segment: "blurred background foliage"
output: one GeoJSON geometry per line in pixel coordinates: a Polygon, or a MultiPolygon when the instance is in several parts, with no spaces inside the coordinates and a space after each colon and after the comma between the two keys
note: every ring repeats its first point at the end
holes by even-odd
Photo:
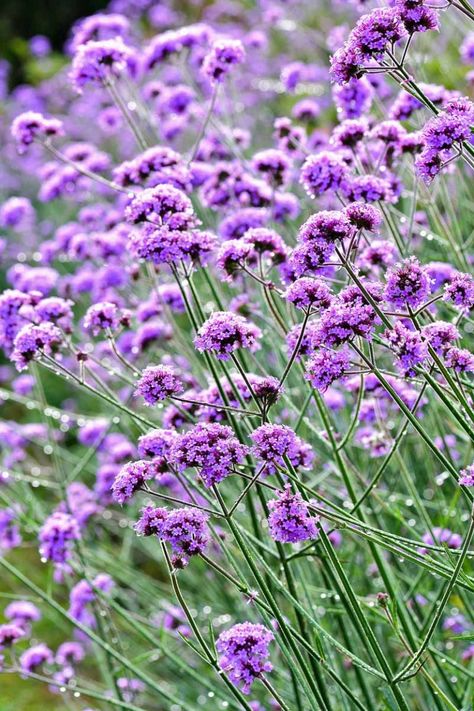
{"type": "Polygon", "coordinates": [[[10,86],[31,82],[35,83],[49,74],[53,73],[65,59],[61,54],[73,23],[77,20],[105,8],[107,4],[106,0],[68,0],[61,2],[54,0],[0,0],[0,58],[8,60],[10,67],[10,86]],[[39,35],[48,39],[54,51],[51,56],[40,61],[31,52],[29,41],[39,35]]]}

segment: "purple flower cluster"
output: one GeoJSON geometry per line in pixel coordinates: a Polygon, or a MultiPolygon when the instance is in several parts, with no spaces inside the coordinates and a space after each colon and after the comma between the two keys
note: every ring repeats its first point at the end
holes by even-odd
{"type": "Polygon", "coordinates": [[[191,467],[197,468],[206,487],[211,487],[218,483],[231,474],[234,468],[242,463],[247,453],[247,447],[240,443],[230,427],[216,423],[204,423],[195,425],[191,430],[178,436],[171,447],[170,460],[179,472],[191,467]]]}
{"type": "Polygon", "coordinates": [[[265,464],[265,474],[272,473],[279,467],[286,468],[288,459],[292,467],[306,469],[311,467],[314,455],[311,446],[299,437],[295,433],[289,426],[281,425],[265,424],[253,431],[251,437],[254,443],[252,450],[255,457],[265,464]]]}
{"type": "Polygon", "coordinates": [[[272,670],[272,665],[269,659],[269,646],[274,638],[273,633],[262,625],[245,622],[236,625],[221,633],[216,642],[216,648],[219,654],[219,667],[228,674],[231,681],[242,688],[244,693],[249,693],[253,682],[272,670]]]}
{"type": "Polygon", "coordinates": [[[250,323],[243,317],[231,312],[218,311],[213,313],[207,321],[200,328],[194,340],[195,347],[201,352],[212,352],[219,360],[228,360],[233,352],[241,348],[247,348],[253,352],[259,348],[258,340],[263,335],[258,327],[250,323]]]}
{"type": "Polygon", "coordinates": [[[245,50],[241,41],[232,39],[219,39],[214,41],[209,52],[205,57],[202,64],[202,73],[214,84],[222,82],[233,66],[243,63],[245,59],[245,50]]]}
{"type": "Polygon", "coordinates": [[[186,507],[169,511],[163,508],[148,506],[141,510],[141,517],[135,525],[136,533],[145,536],[156,536],[171,545],[174,556],[175,565],[182,567],[186,564],[189,557],[201,554],[206,550],[210,540],[209,530],[207,525],[208,515],[198,509],[186,507]]]}
{"type": "Polygon", "coordinates": [[[157,366],[148,366],[143,372],[137,384],[136,393],[142,397],[147,405],[152,406],[158,402],[183,392],[183,385],[180,379],[176,374],[172,366],[163,365],[157,366]]]}
{"type": "Polygon", "coordinates": [[[317,534],[316,522],[315,518],[311,516],[307,504],[299,493],[292,493],[290,485],[287,485],[283,491],[279,493],[277,498],[269,501],[268,506],[270,513],[268,520],[270,534],[274,540],[284,543],[294,543],[315,538],[317,534]]]}

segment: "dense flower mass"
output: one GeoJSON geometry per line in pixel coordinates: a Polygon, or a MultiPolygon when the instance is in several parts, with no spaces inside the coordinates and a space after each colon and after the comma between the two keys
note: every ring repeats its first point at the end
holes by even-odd
{"type": "Polygon", "coordinates": [[[43,25],[52,37],[37,34],[35,13],[30,13],[27,39],[12,35],[0,61],[0,350],[0,574],[0,708],[42,705],[85,711],[84,704],[150,709],[244,708],[248,711],[434,708],[469,707],[473,581],[469,565],[473,548],[474,310],[472,183],[474,164],[474,33],[467,28],[474,15],[468,0],[315,1],[173,0],[104,0],[102,11],[74,23],[61,53],[52,15],[43,25]]]}
{"type": "Polygon", "coordinates": [[[194,342],[196,348],[202,352],[208,351],[215,354],[221,360],[228,360],[231,354],[237,349],[244,348],[254,351],[259,348],[258,339],[262,336],[259,328],[242,317],[231,312],[218,311],[213,313],[199,330],[194,342]]]}
{"type": "Polygon", "coordinates": [[[247,448],[238,441],[230,427],[214,423],[197,424],[193,429],[179,436],[172,445],[170,459],[180,472],[190,467],[196,467],[206,486],[210,487],[218,483],[231,474],[234,467],[242,463],[247,452],[247,448]]]}
{"type": "Polygon", "coordinates": [[[278,498],[270,501],[268,505],[270,512],[268,520],[270,533],[272,537],[277,541],[285,543],[295,543],[316,537],[317,532],[315,519],[310,515],[307,504],[299,493],[293,494],[289,485],[278,496],[278,498]]]}
{"type": "Polygon", "coordinates": [[[181,380],[176,374],[172,366],[163,365],[157,366],[148,366],[143,372],[137,384],[136,394],[142,397],[147,405],[151,406],[162,400],[174,395],[179,395],[183,390],[183,386],[181,380]]]}
{"type": "Polygon", "coordinates": [[[250,435],[254,443],[253,452],[257,458],[265,464],[267,473],[275,470],[277,466],[286,467],[286,460],[290,461],[293,467],[310,468],[313,458],[313,454],[311,446],[296,435],[292,429],[283,425],[275,425],[267,424],[259,427],[250,435]]]}
{"type": "Polygon", "coordinates": [[[243,692],[248,694],[254,681],[266,673],[271,672],[273,667],[269,659],[269,645],[274,638],[273,633],[262,625],[245,622],[236,625],[221,633],[216,642],[216,647],[219,654],[219,664],[221,669],[229,673],[229,678],[235,683],[242,687],[243,692]]]}

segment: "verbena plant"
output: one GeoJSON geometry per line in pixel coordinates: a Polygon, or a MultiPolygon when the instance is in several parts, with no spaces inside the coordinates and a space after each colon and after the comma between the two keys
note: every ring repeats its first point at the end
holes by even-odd
{"type": "Polygon", "coordinates": [[[73,27],[66,66],[54,75],[46,39],[31,41],[42,83],[15,89],[4,103],[3,201],[0,211],[6,286],[0,298],[0,336],[6,364],[2,370],[2,473],[0,524],[3,616],[0,632],[2,708],[39,708],[38,687],[56,708],[194,711],[199,708],[296,711],[472,709],[473,672],[472,536],[474,410],[472,404],[474,356],[469,349],[474,304],[472,190],[474,104],[466,97],[474,68],[473,8],[464,0],[436,6],[419,0],[400,0],[376,9],[340,3],[232,3],[151,4],[113,1],[107,13],[89,17],[73,27]]]}

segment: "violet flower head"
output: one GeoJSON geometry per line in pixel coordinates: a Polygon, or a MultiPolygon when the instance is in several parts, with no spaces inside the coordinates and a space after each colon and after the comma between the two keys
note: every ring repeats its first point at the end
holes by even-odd
{"type": "Polygon", "coordinates": [[[352,78],[346,83],[333,86],[333,99],[337,109],[340,119],[351,119],[358,118],[369,112],[372,102],[374,94],[374,90],[370,83],[365,76],[358,79],[352,78]]]}
{"type": "Polygon", "coordinates": [[[100,302],[89,307],[84,318],[84,328],[95,336],[104,331],[115,331],[118,327],[120,323],[120,310],[117,305],[111,302],[100,302]]]}
{"type": "Polygon", "coordinates": [[[452,368],[456,373],[470,373],[474,372],[474,355],[469,350],[455,347],[450,347],[445,356],[445,364],[448,368],[452,368]]]}
{"type": "Polygon", "coordinates": [[[22,327],[15,337],[11,359],[15,364],[16,368],[20,371],[25,369],[31,361],[45,354],[49,356],[56,351],[62,341],[62,335],[59,329],[49,322],[45,322],[39,325],[29,324],[22,327]]]}
{"type": "Polygon", "coordinates": [[[277,498],[269,501],[268,506],[270,513],[268,519],[269,529],[271,537],[275,540],[282,543],[294,543],[315,538],[317,534],[316,519],[311,516],[307,504],[303,499],[299,492],[293,493],[290,485],[286,485],[284,490],[278,493],[277,498]]]}
{"type": "Polygon", "coordinates": [[[250,436],[254,443],[252,451],[256,458],[266,465],[265,474],[273,473],[277,467],[287,468],[286,459],[288,459],[294,468],[310,469],[314,455],[311,446],[301,438],[288,426],[275,424],[264,424],[252,432],[250,436]]]}
{"type": "Polygon", "coordinates": [[[428,357],[428,346],[423,340],[418,331],[412,330],[406,327],[401,321],[396,321],[391,330],[386,331],[384,335],[396,354],[401,369],[404,374],[409,377],[413,377],[416,373],[416,366],[421,365],[428,357]]]}
{"type": "Polygon", "coordinates": [[[12,622],[21,626],[29,625],[29,623],[39,621],[41,618],[41,613],[37,606],[29,601],[24,600],[12,601],[5,609],[4,612],[5,617],[12,622]]]}
{"type": "Polygon", "coordinates": [[[332,298],[331,290],[325,282],[319,279],[308,277],[301,277],[291,284],[282,295],[297,308],[302,309],[322,309],[326,308],[330,305],[332,298]]]}
{"type": "Polygon", "coordinates": [[[75,88],[80,92],[87,83],[100,84],[110,81],[124,73],[131,65],[133,58],[133,50],[125,44],[122,37],[118,36],[111,39],[97,40],[92,40],[78,47],[73,59],[70,75],[71,80],[75,88]]]}
{"type": "Polygon", "coordinates": [[[59,645],[56,652],[55,659],[56,663],[62,666],[77,664],[81,662],[85,657],[86,652],[83,645],[75,641],[66,641],[59,645]]]}
{"type": "Polygon", "coordinates": [[[289,180],[291,167],[291,161],[284,151],[277,149],[267,149],[255,153],[252,159],[252,165],[256,171],[263,175],[268,181],[268,182],[276,187],[281,187],[287,184],[289,180]]]}
{"type": "Polygon", "coordinates": [[[44,664],[52,664],[54,661],[54,654],[44,643],[40,643],[31,647],[21,654],[19,660],[20,666],[23,671],[27,673],[35,672],[40,667],[44,664]]]}
{"type": "Polygon", "coordinates": [[[351,340],[355,336],[360,336],[365,339],[371,340],[375,326],[379,322],[371,305],[363,303],[357,300],[353,303],[346,303],[339,299],[334,299],[330,307],[323,312],[319,322],[316,327],[315,340],[319,346],[324,345],[331,348],[336,347],[351,340]]]}
{"type": "Polygon", "coordinates": [[[446,284],[444,290],[444,300],[452,303],[457,307],[468,310],[474,308],[474,279],[471,274],[466,273],[456,272],[449,280],[446,284]]]}
{"type": "Polygon", "coordinates": [[[154,187],[148,188],[134,195],[125,211],[126,220],[132,223],[142,222],[146,220],[153,222],[157,225],[166,225],[171,229],[181,229],[191,227],[195,225],[194,211],[191,201],[185,193],[172,185],[163,184],[154,187]]]}
{"type": "Polygon", "coordinates": [[[382,224],[383,218],[381,211],[376,207],[370,204],[363,202],[355,202],[346,206],[343,211],[349,220],[350,224],[359,229],[367,230],[373,232],[382,224]]]}
{"type": "Polygon", "coordinates": [[[437,353],[442,354],[446,353],[455,341],[461,337],[458,330],[454,324],[442,321],[436,321],[426,325],[422,329],[422,336],[427,342],[437,353]]]}
{"type": "Polygon", "coordinates": [[[208,519],[208,515],[204,512],[198,509],[185,507],[186,508],[175,509],[169,512],[162,525],[160,537],[171,545],[173,553],[179,561],[181,567],[187,564],[187,558],[204,553],[210,541],[210,536],[207,524],[208,519]]]}
{"type": "Polygon", "coordinates": [[[141,436],[138,441],[138,453],[140,457],[168,457],[172,445],[178,435],[176,431],[169,429],[154,429],[141,436]]]}
{"type": "Polygon", "coordinates": [[[112,490],[113,498],[117,503],[122,504],[130,500],[134,493],[144,485],[146,481],[154,477],[155,471],[153,463],[145,460],[130,461],[122,467],[116,477],[112,485],[112,490]]]}
{"type": "Polygon", "coordinates": [[[201,352],[212,352],[219,360],[228,360],[233,352],[240,348],[247,348],[253,352],[259,348],[258,340],[262,335],[260,329],[241,316],[231,312],[217,311],[212,314],[199,330],[194,340],[195,347],[201,352]]]}
{"type": "Polygon", "coordinates": [[[127,36],[130,29],[130,24],[128,20],[124,15],[116,13],[104,14],[106,13],[97,13],[79,21],[73,28],[73,36],[71,42],[71,48],[74,52],[80,45],[84,45],[92,40],[99,40],[112,39],[116,37],[127,36]]]}
{"type": "Polygon", "coordinates": [[[81,538],[79,525],[75,518],[69,514],[64,512],[57,511],[47,518],[39,532],[39,540],[40,544],[39,551],[41,556],[45,559],[55,563],[62,564],[66,562],[70,556],[74,541],[79,540],[81,538]]]}
{"type": "Polygon", "coordinates": [[[25,636],[25,631],[23,626],[15,622],[13,623],[0,624],[0,651],[6,648],[10,647],[23,637],[25,636]]]}
{"type": "Polygon", "coordinates": [[[298,238],[304,242],[309,242],[323,240],[329,242],[333,242],[344,239],[351,234],[351,224],[348,217],[342,211],[336,210],[324,210],[310,216],[300,228],[298,234],[298,238]]]}
{"type": "MultiPolygon", "coordinates": [[[[432,532],[427,532],[422,536],[422,540],[426,545],[435,546],[444,545],[451,549],[461,549],[463,540],[460,534],[455,533],[449,529],[441,527],[434,527],[432,532]]],[[[429,551],[420,547],[419,552],[425,554],[429,551]]]]}
{"type": "Polygon", "coordinates": [[[147,405],[152,406],[158,402],[183,392],[183,385],[181,379],[177,376],[173,367],[166,365],[159,365],[157,366],[148,366],[143,372],[137,384],[136,395],[143,397],[147,405]]]}
{"type": "Polygon", "coordinates": [[[459,485],[469,487],[474,487],[474,464],[473,464],[460,471],[459,478],[459,485]]]}
{"type": "Polygon", "coordinates": [[[201,69],[204,76],[208,78],[212,84],[217,84],[221,83],[233,67],[244,62],[246,57],[244,46],[240,40],[223,38],[217,40],[213,43],[209,52],[204,58],[201,69]]]}
{"type": "Polygon", "coordinates": [[[335,152],[325,151],[321,151],[320,153],[308,156],[305,161],[301,169],[300,176],[300,181],[310,197],[315,198],[327,191],[335,191],[339,190],[349,171],[348,167],[342,157],[335,152]]]}
{"type": "Polygon", "coordinates": [[[179,472],[191,467],[197,468],[206,487],[210,487],[218,483],[231,474],[234,467],[242,463],[247,453],[247,447],[241,444],[230,427],[216,423],[199,423],[187,432],[179,435],[171,447],[170,460],[179,472]]]}
{"type": "Polygon", "coordinates": [[[386,299],[397,307],[406,307],[406,305],[416,308],[426,300],[430,293],[430,278],[427,269],[420,264],[416,257],[411,257],[407,259],[391,268],[388,273],[385,294],[386,299]]]}
{"type": "Polygon", "coordinates": [[[168,515],[167,509],[150,505],[141,509],[139,520],[135,523],[134,528],[137,534],[146,537],[154,535],[161,537],[163,529],[164,523],[168,515]]]}
{"type": "Polygon", "coordinates": [[[216,642],[216,648],[219,654],[219,667],[228,674],[231,681],[242,688],[243,693],[249,693],[253,682],[272,670],[272,665],[269,659],[269,645],[274,639],[273,633],[262,625],[245,622],[236,625],[221,633],[216,642]]]}
{"type": "Polygon", "coordinates": [[[12,196],[0,206],[0,226],[7,229],[22,230],[32,227],[35,215],[35,211],[29,199],[24,197],[20,197],[12,196]]]}
{"type": "Polygon", "coordinates": [[[340,350],[322,349],[314,353],[308,361],[306,365],[306,379],[310,381],[311,385],[321,392],[325,392],[330,385],[343,377],[350,367],[350,355],[349,351],[345,349],[340,350]]]}
{"type": "Polygon", "coordinates": [[[19,145],[23,149],[30,145],[36,139],[41,138],[45,140],[55,136],[59,136],[63,135],[63,127],[62,122],[54,118],[47,118],[41,114],[32,111],[28,111],[16,117],[13,122],[11,128],[12,135],[19,145]]]}
{"type": "Polygon", "coordinates": [[[400,10],[396,7],[388,7],[386,8],[378,8],[362,16],[351,33],[348,40],[348,46],[352,49],[359,53],[363,60],[367,60],[372,58],[379,59],[383,54],[387,46],[395,44],[397,42],[407,34],[405,27],[400,16],[400,10]]]}

